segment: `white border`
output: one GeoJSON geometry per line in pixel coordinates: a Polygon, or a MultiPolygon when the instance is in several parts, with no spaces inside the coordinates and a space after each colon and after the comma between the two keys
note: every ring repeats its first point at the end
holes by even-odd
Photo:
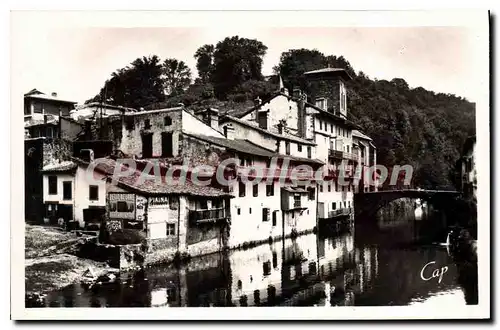
{"type": "MultiPolygon", "coordinates": [[[[163,320],[168,319],[244,319],[298,319],[302,320],[319,319],[423,319],[452,318],[465,319],[490,317],[490,246],[489,149],[489,75],[488,15],[486,11],[469,10],[447,11],[383,12],[354,11],[348,12],[298,12],[294,11],[280,12],[273,11],[263,12],[111,12],[16,12],[11,15],[11,33],[24,24],[42,24],[54,27],[140,27],[167,26],[196,26],[231,25],[260,27],[297,26],[309,27],[316,26],[464,26],[477,29],[476,60],[471,63],[481,73],[482,81],[470,81],[481,97],[476,100],[476,111],[478,166],[478,228],[479,280],[479,305],[448,310],[445,305],[441,309],[412,306],[391,307],[293,308],[174,308],[170,309],[124,308],[89,309],[79,308],[24,309],[24,263],[19,261],[24,260],[24,220],[23,208],[24,198],[23,185],[17,180],[11,180],[11,288],[11,318],[16,319],[103,319],[126,320],[149,319],[163,320]]],[[[11,76],[11,134],[11,178],[20,178],[24,176],[22,116],[18,115],[24,91],[17,88],[16,73],[12,71],[11,76]]],[[[15,61],[15,54],[11,54],[12,61],[15,61]]]]}

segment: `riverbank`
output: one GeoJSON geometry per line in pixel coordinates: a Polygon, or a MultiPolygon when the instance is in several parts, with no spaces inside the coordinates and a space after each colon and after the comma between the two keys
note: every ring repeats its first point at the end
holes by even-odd
{"type": "Polygon", "coordinates": [[[25,288],[27,296],[42,296],[48,292],[79,282],[85,278],[87,270],[91,269],[94,276],[99,276],[115,270],[104,263],[78,257],[74,254],[78,249],[79,245],[93,238],[85,236],[79,237],[74,233],[63,231],[58,228],[51,227],[28,225],[27,223],[25,231],[25,288]]]}

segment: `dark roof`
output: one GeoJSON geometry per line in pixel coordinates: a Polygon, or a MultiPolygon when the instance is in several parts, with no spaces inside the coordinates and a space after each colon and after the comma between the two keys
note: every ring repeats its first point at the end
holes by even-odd
{"type": "Polygon", "coordinates": [[[278,96],[284,96],[290,99],[292,99],[292,98],[284,93],[278,91],[268,98],[260,103],[259,105],[254,105],[253,107],[247,108],[234,109],[226,111],[226,115],[229,115],[237,118],[241,118],[260,108],[264,105],[268,103],[272,100],[278,96]]]}
{"type": "Polygon", "coordinates": [[[306,140],[295,136],[289,135],[284,135],[271,132],[267,130],[261,128],[255,124],[249,121],[238,118],[231,116],[227,115],[223,117],[222,117],[220,121],[222,123],[226,121],[233,121],[241,124],[256,130],[264,134],[266,134],[274,137],[278,139],[287,140],[304,144],[311,145],[315,145],[317,144],[312,141],[306,140]]]}
{"type": "Polygon", "coordinates": [[[36,90],[34,92],[33,90],[24,95],[25,98],[29,98],[38,99],[63,103],[73,104],[77,104],[77,102],[76,101],[72,101],[60,99],[56,97],[47,95],[43,93],[36,90]]]}
{"type": "Polygon", "coordinates": [[[305,72],[304,75],[310,77],[333,76],[341,76],[346,80],[352,80],[352,78],[345,69],[339,68],[324,68],[322,69],[321,69],[305,72]]]}
{"type": "Polygon", "coordinates": [[[204,135],[189,133],[183,133],[213,144],[221,146],[233,151],[246,154],[255,155],[268,158],[277,157],[285,159],[286,157],[292,161],[303,162],[318,164],[325,164],[319,160],[282,154],[276,153],[276,152],[260,146],[248,140],[240,139],[234,139],[234,140],[223,138],[213,137],[204,135]]]}
{"type": "MultiPolygon", "coordinates": [[[[131,190],[148,195],[159,195],[172,194],[198,196],[215,197],[231,197],[232,195],[214,187],[195,185],[193,182],[186,178],[185,182],[182,182],[177,179],[172,180],[172,182],[164,182],[159,179],[149,175],[145,175],[143,182],[138,182],[139,178],[144,174],[140,171],[134,171],[134,173],[128,176],[118,178],[117,184],[123,188],[131,190]]],[[[117,163],[114,159],[108,158],[99,158],[96,166],[95,165],[95,170],[104,174],[111,178],[114,172],[117,163]]],[[[90,163],[80,159],[78,161],[83,164],[88,164],[90,163]]],[[[127,169],[126,165],[121,165],[123,171],[127,169]]]]}
{"type": "Polygon", "coordinates": [[[258,146],[246,140],[242,139],[234,139],[234,140],[198,134],[183,132],[183,134],[197,138],[213,144],[218,145],[237,152],[259,156],[264,157],[273,157],[273,152],[266,149],[258,146]]]}
{"type": "Polygon", "coordinates": [[[362,128],[358,125],[347,119],[347,118],[336,115],[321,108],[320,108],[313,104],[306,102],[306,107],[310,107],[318,111],[319,114],[327,117],[334,120],[334,121],[342,123],[348,126],[353,129],[361,130],[362,128]]]}

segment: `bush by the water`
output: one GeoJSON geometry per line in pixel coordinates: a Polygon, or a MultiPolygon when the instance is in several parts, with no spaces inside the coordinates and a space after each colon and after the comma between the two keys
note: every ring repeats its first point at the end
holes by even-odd
{"type": "Polygon", "coordinates": [[[142,243],[145,239],[144,233],[138,230],[130,229],[122,229],[109,233],[105,233],[102,235],[100,240],[102,243],[115,245],[138,244],[142,243]]]}

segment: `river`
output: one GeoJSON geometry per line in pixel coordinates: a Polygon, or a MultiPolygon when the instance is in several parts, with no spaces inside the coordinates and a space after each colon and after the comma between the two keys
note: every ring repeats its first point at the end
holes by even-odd
{"type": "Polygon", "coordinates": [[[88,289],[76,284],[48,294],[46,298],[48,307],[145,307],[228,306],[379,306],[433,304],[440,306],[446,304],[447,308],[467,304],[477,304],[477,267],[475,263],[456,262],[445,246],[426,238],[422,233],[428,231],[430,219],[412,218],[378,219],[373,226],[357,226],[348,232],[336,235],[312,234],[258,246],[245,250],[239,250],[207,256],[193,260],[183,267],[168,266],[148,268],[135,273],[122,274],[115,283],[98,285],[88,289]]]}

